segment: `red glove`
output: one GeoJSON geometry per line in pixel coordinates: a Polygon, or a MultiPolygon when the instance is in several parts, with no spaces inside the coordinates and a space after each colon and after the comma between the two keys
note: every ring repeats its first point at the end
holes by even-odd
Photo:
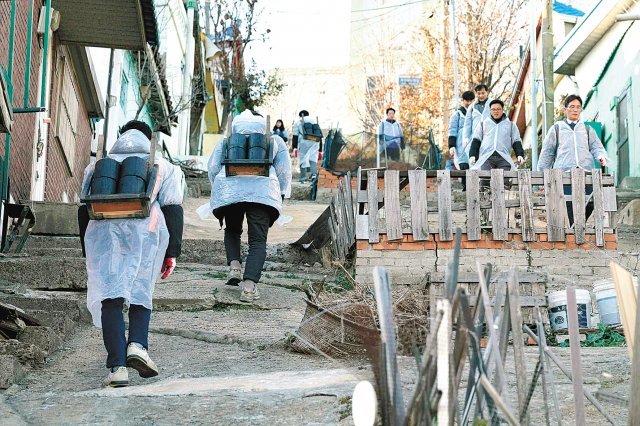
{"type": "Polygon", "coordinates": [[[321,161],[323,157],[323,152],[319,152],[318,155],[318,161],[321,161]]]}
{"type": "Polygon", "coordinates": [[[161,272],[162,274],[161,279],[165,279],[170,276],[174,269],[175,269],[176,263],[176,259],[174,258],[165,258],[162,267],[161,272]]]}
{"type": "Polygon", "coordinates": [[[294,159],[295,158],[299,157],[298,156],[298,150],[297,148],[293,150],[294,159]]]}

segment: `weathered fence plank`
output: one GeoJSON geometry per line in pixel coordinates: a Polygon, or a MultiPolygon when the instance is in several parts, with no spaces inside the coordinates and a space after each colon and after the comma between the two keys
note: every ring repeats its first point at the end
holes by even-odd
{"type": "Polygon", "coordinates": [[[565,217],[566,207],[563,189],[562,178],[562,169],[547,169],[544,171],[545,193],[545,197],[547,208],[546,216],[547,218],[547,225],[548,241],[565,241],[565,217]]]}
{"type": "Polygon", "coordinates": [[[367,182],[368,204],[368,220],[369,242],[379,242],[378,219],[378,200],[377,175],[377,171],[373,170],[367,171],[367,182]]]}
{"type": "MultiPolygon", "coordinates": [[[[518,399],[519,412],[522,413],[526,404],[527,382],[527,370],[525,360],[524,349],[523,321],[522,317],[519,287],[516,268],[512,267],[510,273],[511,277],[508,283],[509,305],[511,324],[511,330],[513,341],[514,359],[517,366],[516,371],[516,384],[518,399]]],[[[525,419],[525,424],[528,423],[525,419]]]]}
{"type": "Polygon", "coordinates": [[[402,239],[402,221],[400,208],[399,187],[399,170],[386,170],[384,174],[384,193],[387,240],[395,240],[402,239]]]}
{"type": "Polygon", "coordinates": [[[351,184],[352,178],[350,170],[344,177],[345,187],[346,209],[348,224],[349,235],[355,237],[355,218],[353,197],[353,193],[351,184]]]}
{"type": "Polygon", "coordinates": [[[503,176],[504,170],[500,169],[491,169],[491,188],[492,210],[493,215],[492,222],[493,240],[508,240],[508,232],[507,213],[505,205],[505,199],[504,178],[503,176]]]}
{"type": "Polygon", "coordinates": [[[580,347],[579,324],[576,297],[575,286],[567,286],[567,315],[569,331],[571,368],[571,372],[574,394],[575,416],[575,425],[586,425],[585,406],[583,392],[583,378],[580,355],[580,347]]]}
{"type": "Polygon", "coordinates": [[[453,239],[452,226],[451,195],[451,184],[449,171],[445,170],[438,170],[437,177],[438,201],[438,209],[439,213],[438,217],[439,229],[439,237],[441,241],[450,241],[453,239]]]}
{"type": "Polygon", "coordinates": [[[586,213],[585,210],[585,177],[584,170],[580,168],[573,168],[571,171],[572,182],[571,186],[572,196],[572,204],[576,244],[584,244],[585,240],[586,213]]]}
{"type": "Polygon", "coordinates": [[[426,186],[426,170],[410,170],[408,173],[410,189],[411,215],[412,231],[414,241],[423,241],[429,239],[428,210],[426,186]]]}
{"type": "Polygon", "coordinates": [[[527,170],[518,170],[518,183],[520,199],[521,223],[523,241],[535,241],[532,192],[531,181],[531,171],[527,170]]]}
{"type": "Polygon", "coordinates": [[[592,171],[593,191],[594,213],[595,228],[596,242],[596,246],[600,247],[604,247],[604,221],[605,217],[604,206],[604,197],[602,185],[602,174],[601,170],[595,169],[592,171]]]}
{"type": "Polygon", "coordinates": [[[479,178],[477,170],[470,170],[467,172],[466,185],[467,219],[467,239],[470,241],[480,240],[481,236],[481,216],[480,211],[479,178]]]}

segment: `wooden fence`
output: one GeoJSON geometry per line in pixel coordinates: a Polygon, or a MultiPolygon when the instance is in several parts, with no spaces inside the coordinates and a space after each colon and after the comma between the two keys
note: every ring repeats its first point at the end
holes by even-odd
{"type": "Polygon", "coordinates": [[[606,233],[614,233],[616,205],[616,197],[613,178],[596,169],[589,172],[577,168],[568,173],[556,168],[535,173],[529,170],[505,171],[498,169],[483,171],[472,170],[463,172],[412,170],[404,173],[394,170],[358,170],[356,239],[379,243],[381,234],[386,234],[387,241],[400,240],[404,234],[412,235],[414,241],[428,241],[433,233],[442,241],[452,241],[454,228],[461,227],[469,242],[479,240],[488,232],[493,240],[504,241],[509,239],[509,234],[520,234],[523,242],[536,241],[536,234],[547,234],[546,240],[552,242],[564,242],[567,235],[575,235],[575,244],[583,244],[595,236],[596,247],[604,247],[606,233]],[[452,179],[466,176],[466,193],[452,191],[452,179]],[[428,194],[426,180],[437,176],[437,194],[428,194]],[[569,226],[566,201],[571,201],[575,225],[569,226]],[[401,200],[400,190],[409,185],[409,200],[401,200]],[[368,182],[378,182],[379,173],[384,175],[384,186],[368,185],[368,182]],[[586,212],[587,203],[592,203],[593,213],[589,219],[586,212]],[[573,196],[564,195],[564,187],[570,185],[573,196]],[[429,200],[428,195],[438,195],[433,199],[429,200]]]}
{"type": "Polygon", "coordinates": [[[347,259],[349,253],[355,242],[356,228],[355,223],[354,200],[351,182],[351,174],[349,171],[340,181],[338,185],[338,190],[332,199],[329,205],[326,209],[307,230],[303,236],[293,244],[301,245],[306,249],[321,249],[329,244],[331,255],[331,259],[343,262],[347,259]]]}

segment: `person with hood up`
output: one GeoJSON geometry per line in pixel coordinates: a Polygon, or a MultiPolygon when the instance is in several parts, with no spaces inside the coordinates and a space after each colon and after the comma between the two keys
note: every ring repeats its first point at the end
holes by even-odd
{"type": "MultiPolygon", "coordinates": [[[[568,95],[564,102],[565,119],[557,122],[550,127],[544,139],[537,167],[539,171],[553,168],[557,168],[567,172],[576,166],[590,172],[594,166],[594,160],[598,162],[601,167],[606,167],[609,158],[605,149],[594,129],[587,125],[581,120],[582,106],[582,98],[577,95],[568,95]]],[[[569,200],[566,205],[570,224],[573,224],[573,211],[572,204],[569,200]]],[[[586,206],[586,218],[590,216],[594,208],[593,203],[589,202],[586,206]]],[[[571,185],[564,185],[564,195],[571,195],[571,185]]],[[[592,185],[586,185],[586,195],[590,195],[592,191],[592,185]]]]}
{"type": "Polygon", "coordinates": [[[487,107],[493,99],[489,98],[488,86],[485,84],[477,84],[474,89],[476,99],[472,106],[468,110],[465,119],[463,130],[463,141],[467,155],[469,152],[474,133],[480,124],[491,115],[487,107]]]}
{"type": "MultiPolygon", "coordinates": [[[[504,112],[504,103],[500,100],[494,100],[489,103],[490,116],[481,122],[474,133],[469,155],[469,162],[473,169],[488,170],[500,168],[506,171],[511,170],[515,168],[511,155],[512,150],[515,152],[519,166],[524,164],[524,152],[520,135],[517,126],[507,118],[504,112]]],[[[486,180],[483,186],[487,185],[486,180]]]]}
{"type": "MultiPolygon", "coordinates": [[[[171,274],[176,265],[176,258],[180,255],[182,242],[184,177],[180,168],[157,156],[154,163],[158,166],[158,174],[152,194],[150,214],[148,218],[89,220],[85,205],[80,207],[79,218],[85,217],[86,221],[80,220],[81,228],[85,223],[87,231],[83,231],[88,279],[87,292],[87,306],[92,316],[94,325],[102,328],[104,345],[107,351],[106,365],[110,372],[102,384],[113,387],[127,386],[129,382],[127,366],[136,369],[142,378],[158,376],[158,368],[148,355],[148,333],[152,307],[152,298],[155,284],[161,273],[164,280],[171,274]],[[125,337],[124,305],[128,306],[129,330],[128,339],[125,337]]],[[[145,123],[133,120],[121,127],[121,134],[107,156],[119,162],[131,156],[148,159],[150,151],[151,128],[145,123]]],[[[85,169],[83,188],[91,184],[95,163],[85,169]]]]}
{"type": "Polygon", "coordinates": [[[395,114],[396,112],[394,108],[386,108],[386,119],[379,124],[378,131],[378,147],[380,154],[384,154],[386,158],[395,161],[400,161],[400,152],[405,149],[405,141],[402,129],[395,118],[395,114]]]}
{"type": "MultiPolygon", "coordinates": [[[[282,201],[291,195],[291,164],[288,149],[284,141],[280,136],[274,135],[272,139],[274,144],[272,163],[268,177],[251,175],[226,176],[225,169],[222,163],[223,158],[222,143],[217,145],[208,162],[208,174],[212,187],[210,207],[220,224],[225,224],[224,241],[229,272],[227,285],[241,286],[240,302],[250,303],[259,298],[257,284],[261,278],[262,270],[266,258],[267,238],[269,229],[282,213],[282,201]],[[240,244],[245,215],[247,220],[249,250],[243,273],[242,271],[241,248],[240,244]]],[[[247,109],[233,119],[232,126],[232,134],[266,134],[266,120],[260,115],[247,109]]]]}
{"type": "Polygon", "coordinates": [[[294,135],[297,136],[297,149],[294,148],[294,155],[299,158],[300,174],[299,181],[302,183],[309,179],[313,180],[317,174],[317,164],[322,158],[321,148],[322,142],[310,140],[304,137],[304,123],[308,123],[317,124],[315,120],[310,117],[308,111],[304,110],[299,112],[300,120],[296,122],[294,129],[294,135]]]}
{"type": "MultiPolygon", "coordinates": [[[[451,117],[450,119],[448,136],[448,143],[450,156],[458,170],[469,170],[468,154],[463,141],[463,130],[468,108],[476,97],[472,91],[465,91],[461,97],[461,105],[451,117]]],[[[466,191],[466,179],[462,177],[462,183],[463,191],[466,191]]]]}

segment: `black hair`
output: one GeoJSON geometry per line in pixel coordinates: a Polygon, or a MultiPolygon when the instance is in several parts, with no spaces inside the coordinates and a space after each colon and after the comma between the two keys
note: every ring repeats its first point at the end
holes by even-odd
{"type": "Polygon", "coordinates": [[[581,106],[583,105],[583,101],[581,97],[579,95],[575,95],[574,94],[567,96],[564,101],[564,104],[565,108],[568,107],[569,104],[575,100],[577,100],[579,101],[581,106]]]}
{"type": "Polygon", "coordinates": [[[475,92],[482,90],[489,91],[489,89],[487,85],[483,83],[476,85],[474,89],[475,92]]]}
{"type": "Polygon", "coordinates": [[[263,117],[260,113],[256,112],[254,109],[250,109],[250,111],[254,116],[258,116],[263,117]]]}
{"type": "Polygon", "coordinates": [[[307,110],[303,110],[299,112],[299,117],[302,117],[309,116],[309,112],[307,110]]]}
{"type": "Polygon", "coordinates": [[[394,108],[390,107],[388,109],[387,107],[385,114],[387,114],[390,112],[388,111],[393,111],[395,114],[396,110],[394,108]]]}
{"type": "Polygon", "coordinates": [[[473,91],[472,91],[469,90],[462,93],[462,99],[465,100],[472,101],[475,99],[475,95],[473,91]]]}
{"type": "Polygon", "coordinates": [[[282,124],[281,130],[282,129],[284,131],[286,130],[284,124],[283,120],[281,119],[277,119],[274,125],[273,129],[274,131],[277,130],[277,124],[279,120],[282,124]]]}
{"type": "Polygon", "coordinates": [[[119,133],[122,134],[129,130],[137,130],[141,132],[150,140],[152,136],[152,131],[150,127],[147,123],[137,120],[131,120],[124,125],[119,129],[119,133]]]}
{"type": "Polygon", "coordinates": [[[504,110],[504,102],[498,99],[495,99],[490,102],[489,107],[490,107],[495,104],[499,104],[504,110]]]}

